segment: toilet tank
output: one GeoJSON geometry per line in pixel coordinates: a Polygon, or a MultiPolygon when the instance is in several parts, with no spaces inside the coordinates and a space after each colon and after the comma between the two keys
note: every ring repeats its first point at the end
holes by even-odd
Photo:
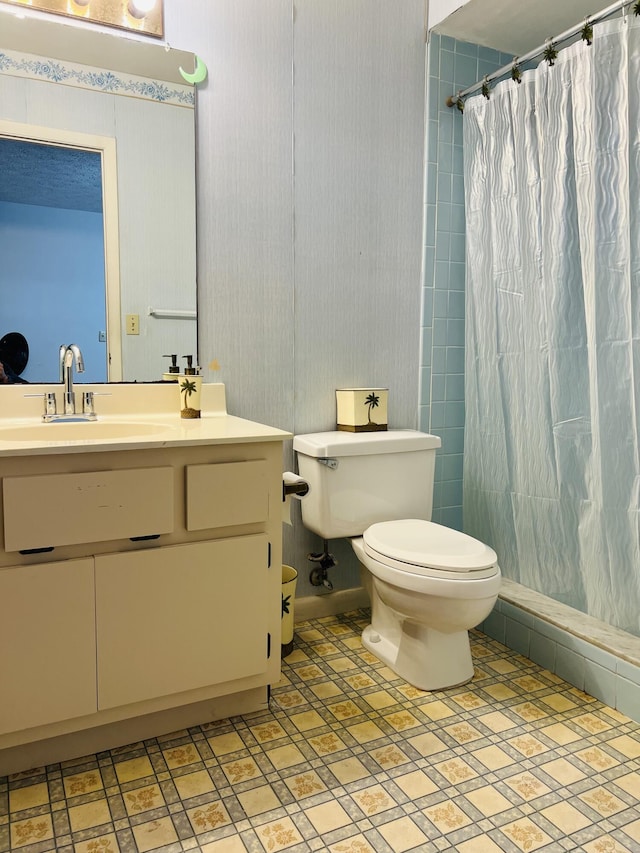
{"type": "Polygon", "coordinates": [[[390,430],[392,431],[351,433],[340,431],[316,433],[294,436],[293,448],[296,453],[299,473],[310,485],[309,493],[301,502],[303,524],[324,539],[360,536],[371,524],[382,521],[410,518],[431,520],[436,449],[442,444],[439,437],[412,430],[390,430]]]}

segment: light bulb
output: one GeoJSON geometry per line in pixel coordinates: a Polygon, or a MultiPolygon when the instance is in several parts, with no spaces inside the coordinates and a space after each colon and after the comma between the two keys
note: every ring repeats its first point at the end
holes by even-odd
{"type": "Polygon", "coordinates": [[[156,5],[157,0],[129,0],[128,5],[128,10],[131,15],[137,18],[140,18],[144,17],[152,11],[156,5]]]}

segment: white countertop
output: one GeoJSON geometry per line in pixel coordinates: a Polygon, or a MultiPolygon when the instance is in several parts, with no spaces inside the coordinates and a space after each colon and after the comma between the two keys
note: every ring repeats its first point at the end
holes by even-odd
{"type": "Polygon", "coordinates": [[[93,389],[96,395],[97,421],[79,424],[81,439],[70,438],[76,425],[63,421],[43,423],[41,414],[43,406],[42,389],[52,391],[60,386],[7,386],[0,389],[0,457],[98,452],[215,444],[246,443],[260,441],[282,441],[292,437],[289,432],[227,414],[225,403],[224,386],[219,384],[203,385],[203,411],[200,419],[184,419],[180,417],[177,385],[163,384],[143,385],[76,386],[77,391],[93,389]],[[115,433],[112,438],[108,434],[112,424],[115,433]],[[3,439],[3,432],[11,436],[11,440],[3,439]],[[91,435],[94,428],[97,438],[91,435]],[[132,434],[127,434],[130,425],[132,434]]]}

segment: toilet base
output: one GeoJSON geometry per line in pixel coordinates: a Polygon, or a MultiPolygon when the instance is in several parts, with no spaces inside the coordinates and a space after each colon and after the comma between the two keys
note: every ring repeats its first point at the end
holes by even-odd
{"type": "Polygon", "coordinates": [[[405,620],[399,633],[393,640],[375,630],[372,625],[368,625],[362,633],[361,640],[364,647],[410,684],[421,690],[430,691],[441,690],[461,685],[471,680],[474,674],[468,632],[464,631],[445,634],[412,621],[405,620]]]}

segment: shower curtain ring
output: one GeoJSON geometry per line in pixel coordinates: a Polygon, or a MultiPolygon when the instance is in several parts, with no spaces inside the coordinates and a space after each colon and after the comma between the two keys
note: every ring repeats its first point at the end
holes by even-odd
{"type": "Polygon", "coordinates": [[[589,16],[585,16],[585,23],[581,31],[581,38],[585,42],[587,46],[591,46],[593,39],[593,28],[590,22],[589,16]]]}
{"type": "Polygon", "coordinates": [[[522,77],[522,73],[519,65],[519,56],[514,56],[513,61],[511,72],[511,79],[520,85],[522,77]]]}
{"type": "Polygon", "coordinates": [[[558,52],[554,43],[550,37],[546,39],[546,47],[543,53],[543,57],[544,59],[550,67],[553,66],[558,55],[558,52]]]}

